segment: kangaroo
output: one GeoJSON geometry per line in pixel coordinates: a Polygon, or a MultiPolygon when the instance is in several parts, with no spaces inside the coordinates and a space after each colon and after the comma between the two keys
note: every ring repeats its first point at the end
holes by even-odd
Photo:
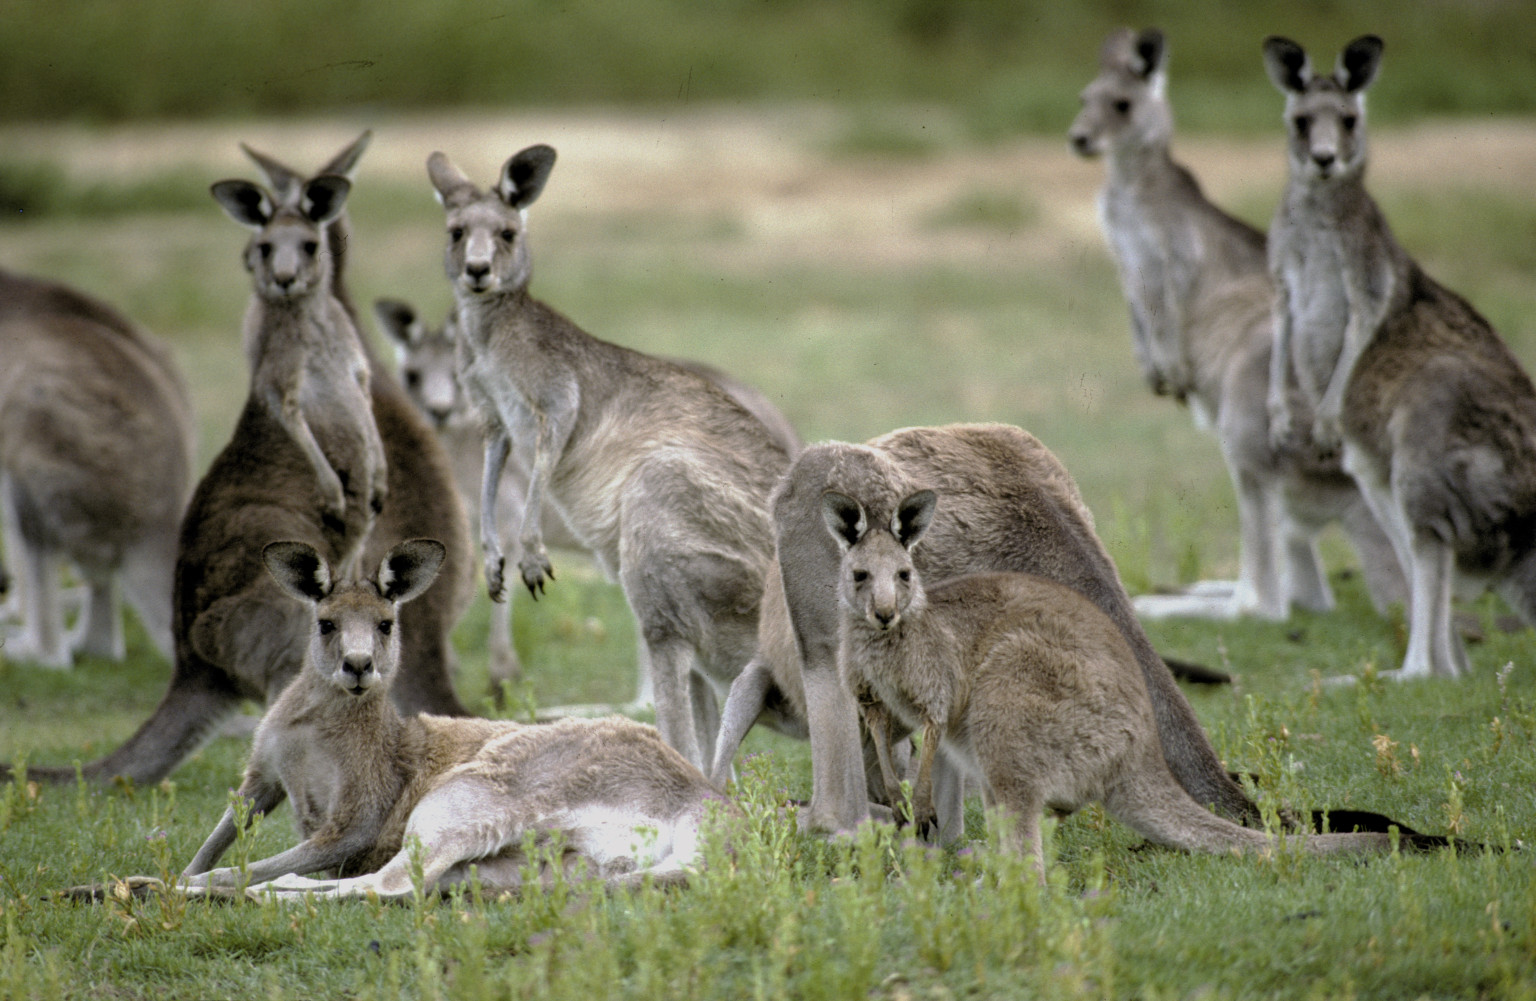
{"type": "Polygon", "coordinates": [[[566,871],[585,861],[591,874],[614,886],[682,883],[698,860],[700,829],[716,793],[701,774],[661,740],[654,729],[619,717],[538,725],[427,715],[402,717],[387,695],[401,658],[400,608],[429,586],[446,554],[437,540],[408,540],[391,549],[368,580],[339,579],[320,553],[302,541],[276,541],[263,548],[264,563],[285,594],[303,603],[312,624],[303,670],[275,701],[258,727],[238,794],[249,807],[249,817],[268,813],[287,798],[293,805],[301,843],[245,868],[212,868],[239,833],[236,811],[231,805],[183,873],[184,883],[198,889],[253,883],[249,893],[400,897],[413,893],[410,839],[419,839],[423,890],[439,890],[477,878],[486,890],[517,890],[531,861],[524,852],[531,837],[545,847],[557,838],[566,871]],[[302,878],[326,870],[334,879],[302,878]]]}
{"type": "MultiPolygon", "coordinates": [[[[1093,519],[1068,472],[1040,441],[1019,428],[993,423],[899,429],[860,445],[834,442],[806,446],[780,481],[771,500],[778,560],[767,582],[757,655],[733,684],[724,712],[712,777],[722,786],[742,737],[759,717],[788,731],[808,733],[812,747],[813,787],[811,804],[799,814],[806,830],[846,830],[869,818],[870,775],[860,749],[859,716],[853,694],[841,683],[838,667],[839,620],[836,602],[841,554],[823,526],[821,497],[828,489],[859,498],[872,524],[888,524],[898,501],[920,486],[936,489],[946,498],[914,559],[926,578],[933,581],[984,571],[1029,572],[1081,593],[1115,625],[1131,650],[1151,704],[1164,759],[1181,786],[1199,802],[1237,820],[1256,820],[1259,812],[1223,768],[1193,712],[1136,619],[1112,561],[1094,533],[1093,519]]],[[[962,785],[955,774],[938,777],[941,837],[959,835],[962,785]]]]}
{"type": "Polygon", "coordinates": [[[71,287],[0,269],[0,462],[0,509],[6,557],[18,567],[14,600],[21,631],[6,638],[5,655],[51,667],[68,667],[78,653],[121,660],[126,654],[120,603],[126,596],[159,652],[171,657],[171,595],[179,521],[191,489],[196,438],[186,386],[167,348],[110,306],[71,287]],[[86,595],[72,634],[66,634],[61,569],[68,560],[85,580],[86,595]]]}
{"type": "MultiPolygon", "coordinates": [[[[1085,596],[1061,584],[1022,573],[987,573],[956,577],[926,588],[912,552],[934,519],[937,494],[925,489],[899,499],[888,521],[876,520],[856,498],[831,490],[822,495],[823,523],[842,554],[838,581],[841,669],[845,687],[869,689],[887,711],[869,721],[878,747],[889,741],[892,727],[921,730],[923,739],[913,790],[913,821],[920,827],[934,823],[933,768],[939,753],[981,786],[984,802],[1005,812],[1013,822],[1008,847],[1034,856],[1044,879],[1040,816],[1045,809],[1071,813],[1093,800],[1154,843],[1194,851],[1271,848],[1275,837],[1214,815],[1195,802],[1168,770],[1145,682],[1120,628],[1085,596]]],[[[1309,835],[1303,845],[1315,854],[1391,850],[1389,834],[1309,835]]],[[[886,782],[899,794],[887,753],[882,753],[886,782]]]]}
{"type": "MultiPolygon", "coordinates": [[[[480,417],[461,388],[456,364],[457,344],[456,321],[451,313],[439,328],[423,322],[412,305],[397,299],[376,300],[373,311],[379,328],[395,344],[397,365],[405,390],[419,411],[433,424],[451,459],[456,482],[476,519],[475,502],[478,498],[484,451],[484,432],[480,417]]],[[[763,424],[790,456],[803,447],[791,424],[763,393],[710,365],[681,359],[670,359],[716,384],[763,424]]],[[[527,475],[513,456],[508,459],[498,491],[497,523],[502,527],[502,547],[517,557],[514,529],[522,520],[522,504],[527,492],[527,475]]],[[[488,643],[492,684],[521,678],[521,666],[511,640],[511,593],[508,597],[508,614],[491,616],[488,643]]],[[[541,525],[546,545],[561,549],[582,549],[560,518],[547,512],[541,525]]],[[[640,703],[650,702],[649,676],[642,676],[640,703]]]]}
{"type": "Polygon", "coordinates": [[[1269,37],[1262,46],[1267,74],[1285,96],[1289,181],[1272,225],[1269,254],[1275,285],[1275,360],[1270,387],[1272,433],[1281,438],[1298,434],[1298,415],[1289,408],[1293,383],[1314,407],[1311,438],[1323,450],[1342,450],[1342,461],[1391,538],[1411,585],[1408,649],[1397,677],[1456,676],[1468,671],[1467,655],[1450,617],[1453,590],[1475,593],[1493,585],[1528,622],[1536,623],[1536,388],[1492,326],[1468,302],[1431,279],[1398,243],[1364,182],[1367,159],[1364,94],[1379,72],[1383,42],[1367,34],[1346,45],[1331,76],[1315,74],[1303,48],[1286,38],[1269,37]]]}
{"type": "Polygon", "coordinates": [[[790,458],[761,422],[712,382],[675,364],[599,340],[530,295],[526,211],[542,191],[556,160],[553,148],[536,144],[506,160],[494,190],[482,192],[440,152],[429,157],[428,173],[447,216],[446,272],[454,287],[459,325],[460,377],[487,424],[480,513],[485,575],[491,597],[503,597],[505,559],[495,518],[503,468],[515,444],[529,483],[518,534],[520,578],[536,598],[553,571],[541,532],[546,497],[598,563],[618,580],[640,625],[642,654],[652,676],[658,729],[692,763],[707,768],[719,717],[716,702],[752,655],[763,582],[772,558],[768,496],[790,458]]]}
{"type": "MultiPolygon", "coordinates": [[[[350,185],[343,177],[323,175],[305,183],[294,206],[277,206],[266,190],[248,182],[221,182],[213,187],[215,197],[237,221],[247,225],[264,216],[270,220],[249,241],[244,257],[252,272],[256,299],[247,316],[269,315],[285,322],[247,324],[252,371],[250,392],[231,437],[196,487],[182,522],[173,588],[174,671],[167,691],[151,717],[118,749],[82,767],[86,778],[153,783],[168,774],[244,699],[268,701],[296,674],[303,660],[309,623],[262,567],[262,546],[277,539],[303,539],[336,566],[354,566],[376,514],[368,494],[377,489],[377,432],[369,433],[356,411],[336,406],[343,399],[367,413],[366,365],[361,365],[356,330],[329,291],[330,254],[322,227],[341,210],[350,185]],[[300,369],[289,363],[285,371],[303,374],[308,429],[344,489],[343,517],[337,517],[316,476],[316,467],[262,387],[279,384],[273,373],[284,370],[264,362],[263,349],[290,360],[296,349],[288,340],[313,342],[315,354],[336,360],[300,369]],[[324,343],[351,339],[351,347],[324,343]]],[[[29,774],[56,781],[73,780],[74,768],[29,769],[29,774]]]]}
{"type": "MultiPolygon", "coordinates": [[[[360,340],[368,361],[371,404],[387,459],[390,502],[379,516],[365,546],[364,558],[372,564],[398,540],[429,536],[446,544],[448,556],[434,586],[404,609],[404,658],[412,667],[397,680],[394,697],[403,708],[456,716],[469,714],[453,689],[452,677],[456,659],[450,634],[473,596],[473,573],[468,521],[464,505],[453,485],[453,470],[443,446],[365,336],[360,340]]],[[[352,178],[372,136],[366,131],[331,158],[312,177],[242,143],[241,149],[261,168],[279,201],[292,204],[306,181],[328,173],[352,178]]],[[[359,328],[358,314],[346,282],[351,223],[344,209],[323,228],[332,257],[331,292],[359,328]]]]}
{"type": "Polygon", "coordinates": [[[1167,51],[1161,30],[1111,33],[1102,47],[1100,73],[1082,92],[1082,107],[1069,132],[1076,153],[1106,158],[1106,180],[1100,199],[1100,218],[1130,304],[1135,353],[1153,390],[1188,403],[1196,425],[1215,433],[1235,487],[1240,529],[1239,575],[1236,582],[1204,581],[1183,594],[1138,596],[1134,608],[1146,618],[1186,615],[1225,619],[1247,614],[1275,621],[1286,619],[1292,606],[1326,612],[1334,603],[1316,540],[1331,521],[1339,520],[1355,547],[1373,601],[1379,612],[1406,600],[1406,587],[1389,540],[1337,459],[1321,459],[1309,448],[1278,448],[1271,442],[1266,398],[1272,345],[1272,292],[1264,234],[1208,202],[1194,176],[1169,154],[1174,121],[1167,97],[1167,51]]]}

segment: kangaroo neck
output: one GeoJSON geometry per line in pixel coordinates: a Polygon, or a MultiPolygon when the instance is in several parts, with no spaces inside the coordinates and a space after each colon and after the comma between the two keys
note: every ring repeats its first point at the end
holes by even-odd
{"type": "Polygon", "coordinates": [[[1110,188],[1129,189],[1143,186],[1154,180],[1175,174],[1177,168],[1172,158],[1168,138],[1160,138],[1117,145],[1110,150],[1107,157],[1107,181],[1110,188]]]}

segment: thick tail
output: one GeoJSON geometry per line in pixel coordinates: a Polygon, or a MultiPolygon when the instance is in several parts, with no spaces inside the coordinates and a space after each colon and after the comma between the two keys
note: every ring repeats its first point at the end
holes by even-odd
{"type": "MultiPolygon", "coordinates": [[[[170,686],[154,712],[124,744],[106,756],[82,766],[80,773],[90,781],[109,782],[122,777],[138,785],[152,785],[168,775],[207,739],[216,725],[239,707],[241,698],[238,692],[211,669],[196,675],[178,670],[170,686]]],[[[73,781],[77,773],[75,767],[27,767],[27,776],[55,783],[73,781]]],[[[9,780],[12,773],[11,765],[0,765],[0,780],[9,780]]]]}

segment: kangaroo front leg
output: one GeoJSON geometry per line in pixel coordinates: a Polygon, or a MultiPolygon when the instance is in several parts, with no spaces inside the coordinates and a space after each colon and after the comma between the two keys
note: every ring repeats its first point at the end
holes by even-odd
{"type": "Polygon", "coordinates": [[[274,415],[304,455],[315,473],[324,513],[339,519],[344,517],[346,509],[345,491],[339,475],[321,449],[303,413],[298,391],[295,387],[292,391],[268,396],[268,405],[274,415]]]}
{"type": "Polygon", "coordinates": [[[890,714],[884,705],[869,695],[862,692],[859,699],[865,723],[875,750],[885,791],[886,801],[893,809],[900,810],[902,798],[901,781],[897,776],[893,761],[890,736],[890,714]]]}
{"type": "Polygon", "coordinates": [[[579,408],[579,391],[572,378],[561,392],[553,392],[541,401],[542,406],[535,413],[537,425],[537,439],[531,466],[519,540],[522,551],[519,568],[523,581],[536,599],[544,588],[544,579],[554,580],[554,572],[542,538],[542,508],[545,490],[570,438],[579,408]]]}
{"type": "Polygon", "coordinates": [[[483,561],[489,597],[496,602],[505,601],[504,560],[500,535],[496,521],[496,505],[502,473],[510,451],[510,436],[504,427],[496,426],[486,430],[480,508],[480,529],[483,561]]]}
{"type": "MultiPolygon", "coordinates": [[[[183,872],[183,876],[196,876],[208,873],[238,836],[237,815],[233,805],[228,807],[218,823],[183,872]]],[[[286,796],[281,784],[256,777],[247,777],[236,794],[247,803],[246,818],[247,827],[256,817],[264,815],[281,803],[286,796]]]]}
{"type": "Polygon", "coordinates": [[[931,841],[938,831],[938,819],[934,799],[934,764],[941,737],[941,729],[935,721],[925,721],[922,731],[922,745],[912,790],[912,823],[919,837],[931,841]]]}

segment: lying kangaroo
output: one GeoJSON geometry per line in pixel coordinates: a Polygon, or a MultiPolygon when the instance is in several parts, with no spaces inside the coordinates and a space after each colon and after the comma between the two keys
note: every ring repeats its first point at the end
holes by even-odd
{"type": "MultiPolygon", "coordinates": [[[[468,522],[463,503],[455,490],[450,457],[391,372],[375,353],[367,336],[360,339],[368,361],[371,406],[387,458],[390,502],[379,517],[365,547],[364,560],[375,563],[396,541],[417,537],[437,538],[447,546],[447,558],[434,586],[404,610],[404,656],[411,669],[396,681],[395,700],[404,708],[449,715],[468,714],[453,688],[452,677],[456,659],[450,634],[473,596],[473,573],[468,522]]],[[[325,238],[332,255],[331,284],[333,294],[357,326],[358,315],[345,280],[351,236],[348,215],[345,210],[325,226],[325,238]]],[[[291,203],[310,177],[242,143],[242,150],[262,169],[279,200],[291,203]]],[[[366,131],[320,167],[316,175],[334,174],[352,178],[372,135],[366,131]]]]}
{"type": "MultiPolygon", "coordinates": [[[[1039,817],[1046,808],[1069,813],[1094,800],[1155,844],[1206,852],[1273,847],[1274,837],[1214,815],[1195,802],[1168,770],[1145,681],[1121,629],[1086,597],[1064,585],[1023,573],[989,573],[955,577],[926,589],[911,552],[934,518],[937,494],[926,489],[899,499],[889,519],[875,518],[858,499],[831,490],[822,495],[823,522],[842,554],[836,603],[840,606],[841,671],[847,688],[867,688],[900,725],[893,735],[883,713],[870,720],[877,746],[914,728],[924,735],[912,793],[914,820],[920,827],[934,822],[933,769],[939,753],[981,786],[984,802],[1009,814],[1011,848],[1031,854],[1044,871],[1039,817]]],[[[1388,834],[1336,834],[1305,837],[1304,846],[1312,853],[1387,851],[1392,845],[1388,834]]],[[[893,769],[886,763],[885,778],[895,799],[900,793],[893,769]]]]}
{"type": "MultiPolygon", "coordinates": [[[[173,631],[177,652],[171,683],[155,712],[122,747],[82,769],[92,779],[128,778],[140,784],[159,781],[191,753],[217,722],[247,699],[268,701],[299,671],[312,625],[261,566],[262,546],[276,539],[303,539],[335,566],[354,565],[375,514],[368,495],[379,483],[371,474],[377,436],[362,428],[368,405],[366,367],[340,362],[287,371],[303,374],[308,428],[345,491],[344,517],[336,517],[316,478],[316,466],[263,395],[263,356],[252,352],[252,388],[233,433],[196,488],[183,519],[175,576],[173,631]],[[364,415],[338,408],[339,400],[364,409],[364,415]]],[[[291,355],[296,340],[313,342],[319,355],[333,350],[341,360],[360,357],[356,329],[330,292],[330,254],[322,228],[340,211],[349,188],[346,179],[326,174],[304,184],[295,205],[277,205],[265,190],[249,183],[215,185],[215,194],[235,218],[245,224],[270,211],[269,223],[254,234],[244,255],[256,290],[251,316],[268,314],[282,323],[248,326],[255,338],[246,345],[291,355]]],[[[73,769],[29,769],[29,774],[62,781],[74,778],[73,769]]]]}
{"type": "Polygon", "coordinates": [[[1273,433],[1281,438],[1298,432],[1298,415],[1289,408],[1293,383],[1315,408],[1310,437],[1323,449],[1342,448],[1343,462],[1392,540],[1411,584],[1409,643],[1399,676],[1460,675],[1469,665],[1451,616],[1452,590],[1478,591],[1493,584],[1529,623],[1536,617],[1536,390],[1511,351],[1474,307],[1430,278],[1398,243],[1363,182],[1367,159],[1363,95],[1378,73],[1384,44],[1374,36],[1362,36],[1346,46],[1332,75],[1315,74],[1302,47],[1275,36],[1264,41],[1264,62],[1271,80],[1286,96],[1289,181],[1271,231],[1270,262],[1276,285],[1275,364],[1269,391],[1273,433]]]}
{"type": "Polygon", "coordinates": [[[1172,115],[1166,93],[1166,47],[1160,30],[1112,32],[1102,48],[1100,74],[1082,91],[1082,109],[1069,130],[1072,146],[1081,156],[1105,156],[1106,180],[1099,213],[1131,308],[1133,346],[1153,391],[1188,402],[1196,424],[1216,434],[1235,488],[1240,527],[1239,575],[1236,582],[1203,581],[1181,595],[1137,597],[1137,613],[1153,619],[1182,614],[1226,619],[1249,613],[1270,620],[1286,619],[1293,605],[1320,612],[1334,605],[1316,540],[1328,523],[1339,519],[1355,547],[1377,611],[1406,600],[1406,587],[1390,542],[1337,459],[1318,459],[1309,447],[1279,448],[1271,443],[1266,398],[1272,343],[1273,288],[1269,278],[1264,234],[1208,202],[1195,178],[1171,157],[1172,115]]]}
{"type": "MultiPolygon", "coordinates": [[[[404,301],[384,299],[374,303],[377,325],[395,343],[397,364],[404,387],[417,409],[431,421],[451,458],[455,479],[475,518],[484,456],[483,421],[462,390],[457,372],[457,323],[451,314],[439,328],[421,321],[414,307],[404,301]]],[[[802,442],[787,419],[760,391],[707,364],[673,358],[674,363],[712,381],[760,421],[790,456],[798,452],[802,442]]],[[[497,524],[502,526],[502,548],[517,557],[517,541],[512,531],[522,522],[522,505],[528,489],[528,476],[512,455],[506,465],[498,492],[497,524]]],[[[488,640],[491,682],[515,680],[521,676],[521,666],[512,643],[509,593],[507,615],[492,614],[488,640]]],[[[541,529],[547,545],[559,549],[582,549],[560,517],[546,513],[541,529]]],[[[649,676],[641,678],[641,702],[650,702],[649,676]]]]}
{"type": "Polygon", "coordinates": [[[641,627],[642,655],[653,677],[658,729],[690,762],[707,767],[719,717],[715,701],[751,657],[765,572],[773,556],[767,498],[790,457],[765,427],[717,385],[683,367],[599,340],[530,295],[526,211],[539,195],[554,165],[555,150],[538,144],[509,158],[493,191],[481,192],[441,152],[431,155],[427,170],[447,215],[446,273],[454,286],[459,324],[460,377],[487,425],[480,508],[482,549],[489,593],[498,600],[504,592],[504,558],[496,516],[502,471],[514,446],[529,480],[518,537],[520,576],[535,597],[553,575],[541,530],[546,495],[577,538],[619,582],[641,627]]]}
{"type": "MultiPolygon", "coordinates": [[[[1257,819],[1257,810],[1223,768],[1186,699],[1137,622],[1112,561],[1093,531],[1093,519],[1065,468],[1037,439],[1020,429],[1004,425],[977,424],[901,429],[863,444],[826,443],[807,446],[781,480],[772,499],[778,566],[766,584],[758,655],[734,683],[724,711],[712,776],[721,785],[743,736],[760,716],[793,732],[798,724],[812,741],[813,801],[800,815],[803,828],[844,831],[869,818],[869,784],[860,743],[858,711],[837,670],[839,621],[836,601],[841,553],[822,525],[822,495],[830,489],[860,499],[871,524],[888,524],[898,501],[921,486],[938,490],[946,499],[915,558],[919,570],[932,581],[983,571],[1025,571],[1081,593],[1115,625],[1131,650],[1151,704],[1163,755],[1177,781],[1196,801],[1235,819],[1257,819]]],[[[941,790],[941,836],[958,836],[962,785],[948,774],[941,790]]]]}
{"type": "Polygon", "coordinates": [[[616,886],[680,883],[696,863],[708,803],[719,798],[703,776],[648,727],[619,717],[537,725],[425,715],[402,717],[387,695],[401,656],[400,607],[427,589],[444,558],[444,547],[434,540],[410,540],[392,548],[369,580],[336,579],[322,554],[303,542],[273,542],[264,548],[264,563],[284,593],[302,602],[313,624],[303,670],[274,702],[257,729],[239,793],[252,817],[269,812],[286,798],[293,804],[301,843],[246,867],[212,869],[239,833],[236,810],[230,806],[184,872],[186,885],[202,889],[252,883],[249,893],[400,897],[413,893],[410,839],[419,839],[422,889],[439,891],[477,877],[484,890],[516,890],[531,862],[525,852],[530,836],[543,848],[558,838],[566,871],[585,861],[589,874],[616,886]],[[324,869],[338,878],[319,880],[302,877],[324,869]]]}
{"type": "Polygon", "coordinates": [[[123,659],[125,647],[120,604],[125,596],[161,653],[171,656],[171,593],[179,521],[191,488],[195,454],[193,421],[185,384],[167,348],[109,306],[68,286],[0,270],[0,477],[0,508],[6,556],[17,568],[14,600],[21,632],[5,637],[4,652],[9,659],[67,668],[76,653],[123,659]],[[61,570],[67,560],[86,581],[86,598],[72,635],[66,635],[61,570]]]}

